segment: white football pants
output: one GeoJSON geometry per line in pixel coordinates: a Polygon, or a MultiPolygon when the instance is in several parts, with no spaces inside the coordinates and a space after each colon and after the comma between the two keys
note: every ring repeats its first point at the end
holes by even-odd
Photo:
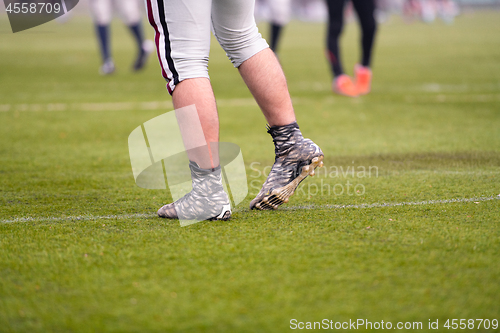
{"type": "Polygon", "coordinates": [[[258,31],[254,17],[254,0],[145,0],[149,21],[155,30],[155,42],[163,76],[167,81],[167,89],[171,94],[178,83],[189,78],[209,78],[208,71],[208,65],[210,46],[210,34],[211,30],[218,41],[235,67],[239,67],[243,62],[269,46],[258,31]]]}

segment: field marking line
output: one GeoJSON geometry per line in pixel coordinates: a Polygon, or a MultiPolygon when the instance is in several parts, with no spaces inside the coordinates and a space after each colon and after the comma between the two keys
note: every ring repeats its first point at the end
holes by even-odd
{"type": "Polygon", "coordinates": [[[406,206],[415,206],[424,205],[441,204],[456,203],[475,202],[496,200],[500,200],[500,195],[496,196],[488,197],[463,198],[459,199],[428,200],[427,201],[415,202],[376,203],[368,204],[339,205],[312,205],[300,206],[284,207],[283,210],[315,209],[346,209],[351,208],[358,209],[381,208],[389,207],[406,206]]]}
{"type": "MultiPolygon", "coordinates": [[[[96,112],[103,111],[111,111],[150,110],[173,109],[173,105],[171,101],[166,100],[164,101],[126,102],[98,102],[92,103],[88,102],[80,103],[50,103],[44,104],[40,103],[26,104],[0,104],[0,112],[18,111],[19,112],[43,112],[66,111],[92,111],[96,112]]],[[[257,104],[253,98],[234,98],[232,99],[218,99],[217,102],[218,106],[224,107],[243,106],[257,106],[257,104]]]]}
{"type": "MultiPolygon", "coordinates": [[[[0,104],[0,112],[7,112],[11,111],[18,112],[44,112],[67,111],[92,111],[96,112],[115,111],[129,111],[134,110],[139,111],[152,110],[173,109],[173,105],[171,101],[146,101],[142,102],[93,102],[71,103],[56,103],[8,104],[0,104]]],[[[419,96],[409,95],[404,97],[406,102],[412,103],[415,102],[464,102],[491,102],[500,101],[500,94],[484,94],[466,95],[434,94],[427,96],[419,96]]],[[[217,100],[217,105],[221,107],[238,107],[253,106],[257,107],[257,104],[253,98],[231,98],[225,99],[221,98],[217,100]]],[[[311,98],[297,97],[292,98],[293,103],[298,105],[303,104],[308,104],[312,102],[320,102],[328,104],[334,103],[335,99],[330,96],[319,100],[311,98]]]]}
{"type": "Polygon", "coordinates": [[[48,222],[71,221],[75,222],[84,221],[107,220],[119,219],[136,218],[148,218],[158,216],[155,214],[138,213],[136,214],[110,215],[103,216],[85,215],[74,216],[56,217],[50,217],[32,218],[34,217],[17,218],[9,220],[0,220],[0,222],[5,224],[9,223],[24,222],[48,222]]]}
{"type": "Polygon", "coordinates": [[[475,103],[488,102],[493,102],[500,101],[500,94],[471,94],[467,95],[453,94],[430,94],[428,95],[407,95],[404,97],[406,102],[410,103],[417,102],[431,102],[444,103],[448,102],[452,103],[463,102],[475,103]]]}
{"type": "MultiPolygon", "coordinates": [[[[286,211],[293,210],[329,209],[362,209],[379,208],[403,206],[413,206],[439,204],[474,202],[488,201],[495,200],[500,200],[500,195],[496,196],[455,199],[431,200],[417,202],[381,203],[345,205],[317,205],[295,206],[281,208],[286,211]]],[[[111,215],[99,216],[87,215],[58,217],[48,217],[34,218],[30,217],[22,218],[18,218],[7,220],[0,220],[0,223],[6,224],[8,223],[31,222],[49,222],[70,221],[74,222],[104,220],[114,220],[134,218],[156,218],[156,213],[139,213],[135,214],[111,215]]],[[[246,208],[233,210],[233,212],[237,212],[246,211],[246,208]]]]}

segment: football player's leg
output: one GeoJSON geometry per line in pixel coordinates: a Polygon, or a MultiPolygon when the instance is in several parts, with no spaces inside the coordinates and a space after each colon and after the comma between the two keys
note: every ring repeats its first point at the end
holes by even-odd
{"type": "Polygon", "coordinates": [[[354,97],[358,95],[356,87],[354,83],[348,75],[344,74],[343,68],[341,60],[341,55],[339,43],[339,39],[343,29],[344,9],[345,0],[327,0],[328,13],[329,17],[327,39],[327,54],[331,69],[334,79],[332,83],[332,90],[337,93],[345,96],[354,97]]]}
{"type": "Polygon", "coordinates": [[[356,83],[357,90],[359,94],[366,94],[370,92],[372,75],[371,66],[372,53],[377,24],[374,16],[375,10],[375,4],[374,0],[353,0],[353,4],[358,16],[361,27],[361,38],[362,56],[360,64],[356,65],[355,69],[356,83]]]}
{"type": "Polygon", "coordinates": [[[112,4],[111,0],[89,0],[89,6],[90,12],[94,22],[96,34],[99,44],[102,60],[102,65],[100,68],[100,74],[107,75],[113,73],[115,69],[110,50],[110,43],[109,28],[112,18],[112,4]]]}
{"type": "MultiPolygon", "coordinates": [[[[167,82],[167,90],[172,94],[174,107],[177,109],[195,104],[204,134],[207,143],[218,141],[218,116],[215,101],[208,74],[208,61],[210,46],[210,17],[211,5],[209,1],[185,0],[147,0],[148,19],[156,31],[155,41],[163,75],[167,82]]],[[[210,160],[196,156],[189,156],[191,160],[196,162],[203,167],[212,167],[212,164],[218,165],[218,160],[210,160]]]]}
{"type": "Polygon", "coordinates": [[[268,132],[273,138],[275,144],[276,160],[268,177],[257,197],[250,203],[250,208],[263,209],[275,209],[280,205],[288,201],[301,181],[308,175],[313,175],[316,166],[321,166],[323,155],[320,148],[310,140],[304,139],[295,120],[295,116],[285,77],[274,52],[270,50],[266,43],[258,32],[253,15],[254,0],[214,0],[212,12],[214,34],[232,62],[234,66],[238,68],[240,73],[264,114],[269,126],[268,132]]]}
{"type": "Polygon", "coordinates": [[[141,19],[141,4],[139,0],[119,0],[119,4],[117,0],[117,6],[120,10],[120,14],[125,25],[127,25],[136,42],[137,48],[137,55],[136,59],[133,64],[132,69],[136,71],[144,68],[147,59],[149,54],[152,50],[150,44],[152,42],[146,42],[143,35],[141,19]]]}
{"type": "Polygon", "coordinates": [[[353,5],[358,15],[359,21],[361,26],[362,38],[361,37],[362,54],[361,65],[366,67],[370,67],[373,47],[376,30],[377,26],[376,21],[374,16],[375,12],[375,4],[374,0],[353,0],[353,5]]]}
{"type": "Polygon", "coordinates": [[[276,160],[267,178],[260,191],[250,204],[250,209],[276,209],[280,205],[287,202],[294,193],[300,182],[310,175],[314,175],[314,169],[318,166],[322,166],[323,153],[319,147],[310,140],[304,138],[296,122],[292,104],[283,72],[273,52],[269,49],[265,49],[242,63],[239,69],[241,74],[264,114],[268,123],[268,133],[272,136],[275,146],[276,160]]]}
{"type": "Polygon", "coordinates": [[[212,6],[212,13],[214,34],[233,64],[238,69],[246,84],[256,100],[270,125],[285,125],[296,121],[284,74],[276,57],[258,31],[253,15],[254,7],[254,0],[214,0],[212,6]]]}
{"type": "Polygon", "coordinates": [[[266,48],[245,61],[238,67],[240,74],[257,102],[267,121],[270,126],[286,125],[296,121],[293,107],[289,93],[285,76],[281,67],[273,51],[268,48],[266,48]]]}
{"type": "Polygon", "coordinates": [[[283,27],[289,22],[291,13],[291,5],[290,0],[271,0],[267,3],[269,3],[270,15],[270,49],[277,53],[278,44],[283,31],[283,27]]]}
{"type": "Polygon", "coordinates": [[[155,42],[163,76],[167,82],[167,88],[172,97],[181,134],[190,162],[189,167],[191,171],[193,190],[173,203],[161,207],[157,212],[160,217],[186,220],[219,219],[227,220],[231,215],[228,195],[223,190],[221,175],[217,152],[210,149],[211,143],[218,143],[219,127],[216,105],[208,74],[208,60],[210,45],[210,18],[211,5],[209,1],[188,0],[146,0],[149,21],[155,30],[155,42]],[[192,133],[194,127],[201,128],[201,132],[192,133]],[[190,149],[201,145],[202,149],[190,149]],[[192,105],[196,107],[195,113],[189,111],[193,110],[192,105]],[[178,109],[185,108],[186,112],[178,109]]]}
{"type": "Polygon", "coordinates": [[[344,8],[345,0],[327,0],[328,16],[327,46],[328,57],[333,75],[337,77],[344,74],[340,54],[339,39],[343,29],[343,22],[344,8]]]}

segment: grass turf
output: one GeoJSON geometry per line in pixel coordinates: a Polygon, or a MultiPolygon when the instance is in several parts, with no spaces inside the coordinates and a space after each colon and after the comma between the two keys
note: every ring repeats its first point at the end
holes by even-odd
{"type": "MultiPolygon", "coordinates": [[[[500,318],[499,294],[500,208],[498,200],[396,206],[400,203],[495,197],[500,193],[500,63],[500,12],[479,12],[462,14],[453,25],[407,25],[396,19],[380,27],[375,53],[373,93],[355,100],[331,95],[329,70],[324,57],[324,25],[293,22],[286,29],[280,55],[303,133],[317,142],[325,152],[325,166],[316,177],[307,180],[287,205],[274,212],[248,211],[248,204],[264,181],[263,170],[273,163],[273,146],[265,130],[265,121],[236,72],[214,41],[210,69],[215,95],[220,98],[221,139],[240,145],[247,167],[250,194],[228,222],[203,222],[183,229],[177,223],[154,218],[156,209],[170,200],[169,192],[146,190],[135,187],[128,157],[127,136],[139,124],[172,109],[140,107],[144,101],[169,101],[155,58],[140,75],[128,72],[135,52],[127,31],[117,22],[113,27],[113,47],[118,73],[110,78],[97,76],[99,62],[91,22],[79,16],[63,26],[53,23],[17,34],[10,34],[5,15],[0,19],[0,138],[0,322],[2,331],[75,331],[278,332],[290,330],[290,320],[306,321],[365,319],[375,322],[422,322],[425,329],[429,320],[439,319],[441,331],[446,319],[500,318]],[[388,203],[394,206],[362,207],[371,203],[388,203]],[[336,208],[330,205],[357,205],[361,208],[336,208]]],[[[345,66],[349,74],[358,56],[357,27],[349,24],[343,39],[345,66]]]]}

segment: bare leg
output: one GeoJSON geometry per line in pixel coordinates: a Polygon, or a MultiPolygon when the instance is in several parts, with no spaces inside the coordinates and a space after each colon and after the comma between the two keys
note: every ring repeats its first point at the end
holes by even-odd
{"type": "Polygon", "coordinates": [[[201,140],[192,143],[193,137],[190,133],[189,122],[179,123],[184,143],[191,142],[187,147],[189,159],[197,163],[201,168],[206,169],[213,168],[219,165],[218,155],[216,149],[210,149],[211,144],[219,142],[219,128],[218,113],[212,88],[209,79],[205,78],[185,79],[177,85],[172,95],[174,108],[177,109],[195,104],[203,132],[205,141],[201,140]],[[208,153],[206,149],[190,150],[190,148],[203,146],[208,144],[208,153]]]}
{"type": "Polygon", "coordinates": [[[285,77],[282,69],[274,53],[271,49],[268,48],[261,51],[242,63],[238,69],[243,79],[257,102],[270,126],[276,126],[287,125],[296,121],[294,112],[285,77]]]}
{"type": "MultiPolygon", "coordinates": [[[[224,189],[222,181],[222,171],[219,165],[218,149],[219,131],[218,115],[214,97],[210,82],[207,78],[194,78],[185,80],[177,84],[172,96],[175,109],[175,113],[183,141],[189,160],[195,162],[198,167],[189,162],[189,169],[191,173],[192,185],[192,190],[174,202],[163,206],[157,211],[158,217],[181,220],[181,225],[188,225],[205,219],[226,220],[231,216],[231,204],[228,196],[224,189]]],[[[184,192],[188,189],[184,187],[180,189],[184,192]]]]}
{"type": "MultiPolygon", "coordinates": [[[[239,68],[240,73],[257,102],[270,126],[276,126],[287,125],[296,121],[292,104],[284,74],[273,51],[268,48],[256,54],[244,62],[239,68]]],[[[217,151],[210,149],[210,143],[219,142],[219,128],[218,115],[214,96],[210,81],[206,78],[197,78],[183,80],[176,87],[173,94],[174,109],[178,109],[195,103],[206,142],[209,146],[208,154],[198,151],[188,151],[188,157],[202,168],[213,168],[219,164],[217,151]]],[[[181,130],[185,144],[188,140],[189,132],[181,126],[181,130]]],[[[205,145],[200,142],[197,146],[205,145]]]]}

